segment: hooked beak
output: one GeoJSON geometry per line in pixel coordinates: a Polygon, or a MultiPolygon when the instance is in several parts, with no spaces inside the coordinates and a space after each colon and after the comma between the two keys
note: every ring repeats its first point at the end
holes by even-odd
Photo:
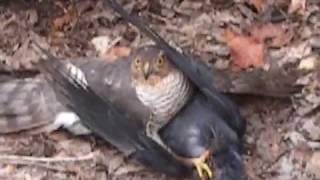
{"type": "Polygon", "coordinates": [[[150,74],[151,74],[151,70],[150,65],[149,63],[145,63],[143,67],[143,71],[144,79],[147,80],[148,79],[150,74]]]}

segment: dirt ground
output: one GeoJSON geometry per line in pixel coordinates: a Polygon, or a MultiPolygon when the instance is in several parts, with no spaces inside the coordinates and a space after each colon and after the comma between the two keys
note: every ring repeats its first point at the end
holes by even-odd
{"type": "MultiPolygon", "coordinates": [[[[302,89],[292,95],[282,98],[260,95],[243,94],[239,92],[231,96],[239,105],[248,123],[248,127],[244,141],[246,151],[243,155],[249,179],[256,180],[270,179],[275,180],[313,180],[320,179],[320,115],[319,111],[320,97],[319,75],[320,25],[320,3],[315,0],[285,0],[279,1],[237,0],[216,0],[196,1],[190,0],[132,1],[120,0],[131,13],[138,13],[150,23],[152,27],[166,39],[173,41],[181,47],[188,48],[194,53],[198,55],[212,67],[226,69],[233,71],[249,71],[256,68],[264,69],[267,74],[269,67],[276,63],[284,72],[288,68],[295,68],[305,73],[292,82],[288,82],[289,86],[303,85],[302,89]],[[268,38],[263,37],[263,42],[258,40],[262,33],[275,35],[278,39],[268,43],[268,38]],[[256,25],[263,26],[255,37],[251,27],[256,25]],[[273,29],[276,25],[288,28],[285,32],[273,29]],[[246,51],[238,47],[246,46],[246,51]],[[253,47],[254,52],[246,52],[253,47]],[[249,61],[251,55],[256,60],[249,61]],[[260,47],[264,54],[259,54],[260,47]]],[[[61,57],[104,56],[94,39],[107,37],[112,43],[120,46],[133,47],[149,42],[149,40],[121,19],[110,9],[104,6],[101,0],[69,0],[65,1],[39,0],[0,0],[0,72],[21,71],[34,71],[35,53],[29,50],[29,43],[33,39],[49,43],[50,51],[61,57]]],[[[121,154],[108,145],[93,137],[75,137],[62,130],[50,134],[30,135],[30,131],[0,136],[0,179],[24,179],[28,180],[47,179],[169,179],[171,178],[149,171],[133,162],[123,158],[121,154]]]]}

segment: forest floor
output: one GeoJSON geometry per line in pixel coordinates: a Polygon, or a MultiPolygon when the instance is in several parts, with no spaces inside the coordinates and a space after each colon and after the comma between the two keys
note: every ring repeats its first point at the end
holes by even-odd
{"type": "MultiPolygon", "coordinates": [[[[319,58],[320,46],[320,3],[315,0],[284,0],[280,1],[238,0],[216,0],[196,1],[190,0],[170,1],[118,0],[132,13],[139,13],[158,32],[165,38],[184,48],[188,48],[214,68],[226,69],[231,72],[248,72],[254,69],[262,69],[267,72],[270,66],[277,63],[283,72],[291,67],[306,72],[291,82],[286,82],[290,86],[303,85],[300,90],[285,97],[277,97],[277,91],[263,93],[264,89],[259,89],[260,93],[240,92],[229,92],[239,106],[248,123],[247,131],[244,139],[245,149],[243,156],[249,178],[253,180],[296,180],[311,180],[320,179],[320,84],[319,58]]],[[[109,8],[102,4],[102,0],[69,0],[63,1],[41,0],[1,0],[0,8],[0,71],[34,71],[35,53],[29,49],[30,40],[35,39],[49,43],[50,50],[60,57],[73,58],[83,56],[111,56],[99,48],[99,41],[119,46],[132,48],[150,41],[134,28],[121,19],[109,8]]],[[[126,159],[115,149],[91,137],[74,137],[62,129],[50,134],[31,135],[26,132],[0,136],[0,179],[24,179],[28,180],[47,179],[167,179],[171,178],[150,171],[126,159]]],[[[265,83],[276,81],[276,78],[269,78],[265,83]]]]}

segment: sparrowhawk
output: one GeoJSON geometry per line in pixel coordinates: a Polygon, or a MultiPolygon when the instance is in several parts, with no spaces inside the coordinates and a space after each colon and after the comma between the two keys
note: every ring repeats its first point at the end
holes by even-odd
{"type": "MultiPolygon", "coordinates": [[[[219,180],[233,180],[237,179],[242,180],[246,179],[244,169],[239,152],[240,138],[234,130],[230,128],[226,122],[212,106],[205,96],[198,92],[193,96],[185,107],[164,127],[160,130],[160,134],[165,144],[169,146],[170,150],[162,147],[143,133],[141,133],[141,120],[131,116],[128,112],[121,108],[114,107],[110,96],[100,97],[88,86],[70,73],[54,65],[58,62],[49,59],[42,64],[43,68],[42,70],[49,73],[55,83],[51,83],[60,99],[71,109],[78,114],[83,123],[99,135],[122,151],[126,152],[126,148],[133,149],[131,156],[136,158],[141,162],[157,170],[171,175],[182,176],[189,174],[193,164],[203,165],[203,161],[212,153],[214,154],[214,161],[216,169],[215,177],[219,180]]],[[[208,175],[211,176],[211,170],[207,169],[208,175]]],[[[201,173],[200,177],[205,177],[201,173]]],[[[205,169],[209,167],[201,167],[205,169]]],[[[202,173],[202,170],[197,171],[202,173]]]]}

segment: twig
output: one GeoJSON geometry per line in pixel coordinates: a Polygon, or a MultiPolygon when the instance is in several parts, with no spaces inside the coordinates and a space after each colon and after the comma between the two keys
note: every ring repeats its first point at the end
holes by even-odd
{"type": "Polygon", "coordinates": [[[0,179],[3,180],[26,180],[27,179],[25,174],[24,176],[22,175],[10,175],[12,174],[8,175],[4,175],[0,174],[0,179]]]}
{"type": "Polygon", "coordinates": [[[63,167],[56,165],[47,164],[40,162],[24,161],[15,160],[13,161],[5,161],[0,163],[7,164],[13,164],[18,165],[31,166],[43,168],[48,170],[61,172],[68,173],[74,173],[76,172],[65,167],[63,167]]]}
{"type": "Polygon", "coordinates": [[[146,12],[146,14],[159,21],[161,21],[165,23],[166,25],[170,24],[171,26],[171,23],[167,18],[163,17],[160,16],[151,12],[146,12]]]}
{"type": "Polygon", "coordinates": [[[2,163],[9,162],[17,162],[13,164],[18,164],[23,161],[30,162],[50,163],[65,163],[70,162],[85,161],[94,159],[94,153],[93,153],[86,154],[88,155],[77,157],[55,157],[51,158],[43,157],[22,156],[14,155],[0,155],[0,162],[2,163]]]}
{"type": "Polygon", "coordinates": [[[94,159],[95,155],[92,153],[86,154],[88,155],[77,157],[56,157],[52,158],[40,157],[22,156],[14,155],[2,155],[0,156],[0,160],[1,164],[10,164],[21,165],[34,166],[43,168],[54,171],[58,171],[68,173],[75,173],[75,171],[65,167],[61,167],[50,163],[71,163],[81,161],[86,161],[94,159]]]}

